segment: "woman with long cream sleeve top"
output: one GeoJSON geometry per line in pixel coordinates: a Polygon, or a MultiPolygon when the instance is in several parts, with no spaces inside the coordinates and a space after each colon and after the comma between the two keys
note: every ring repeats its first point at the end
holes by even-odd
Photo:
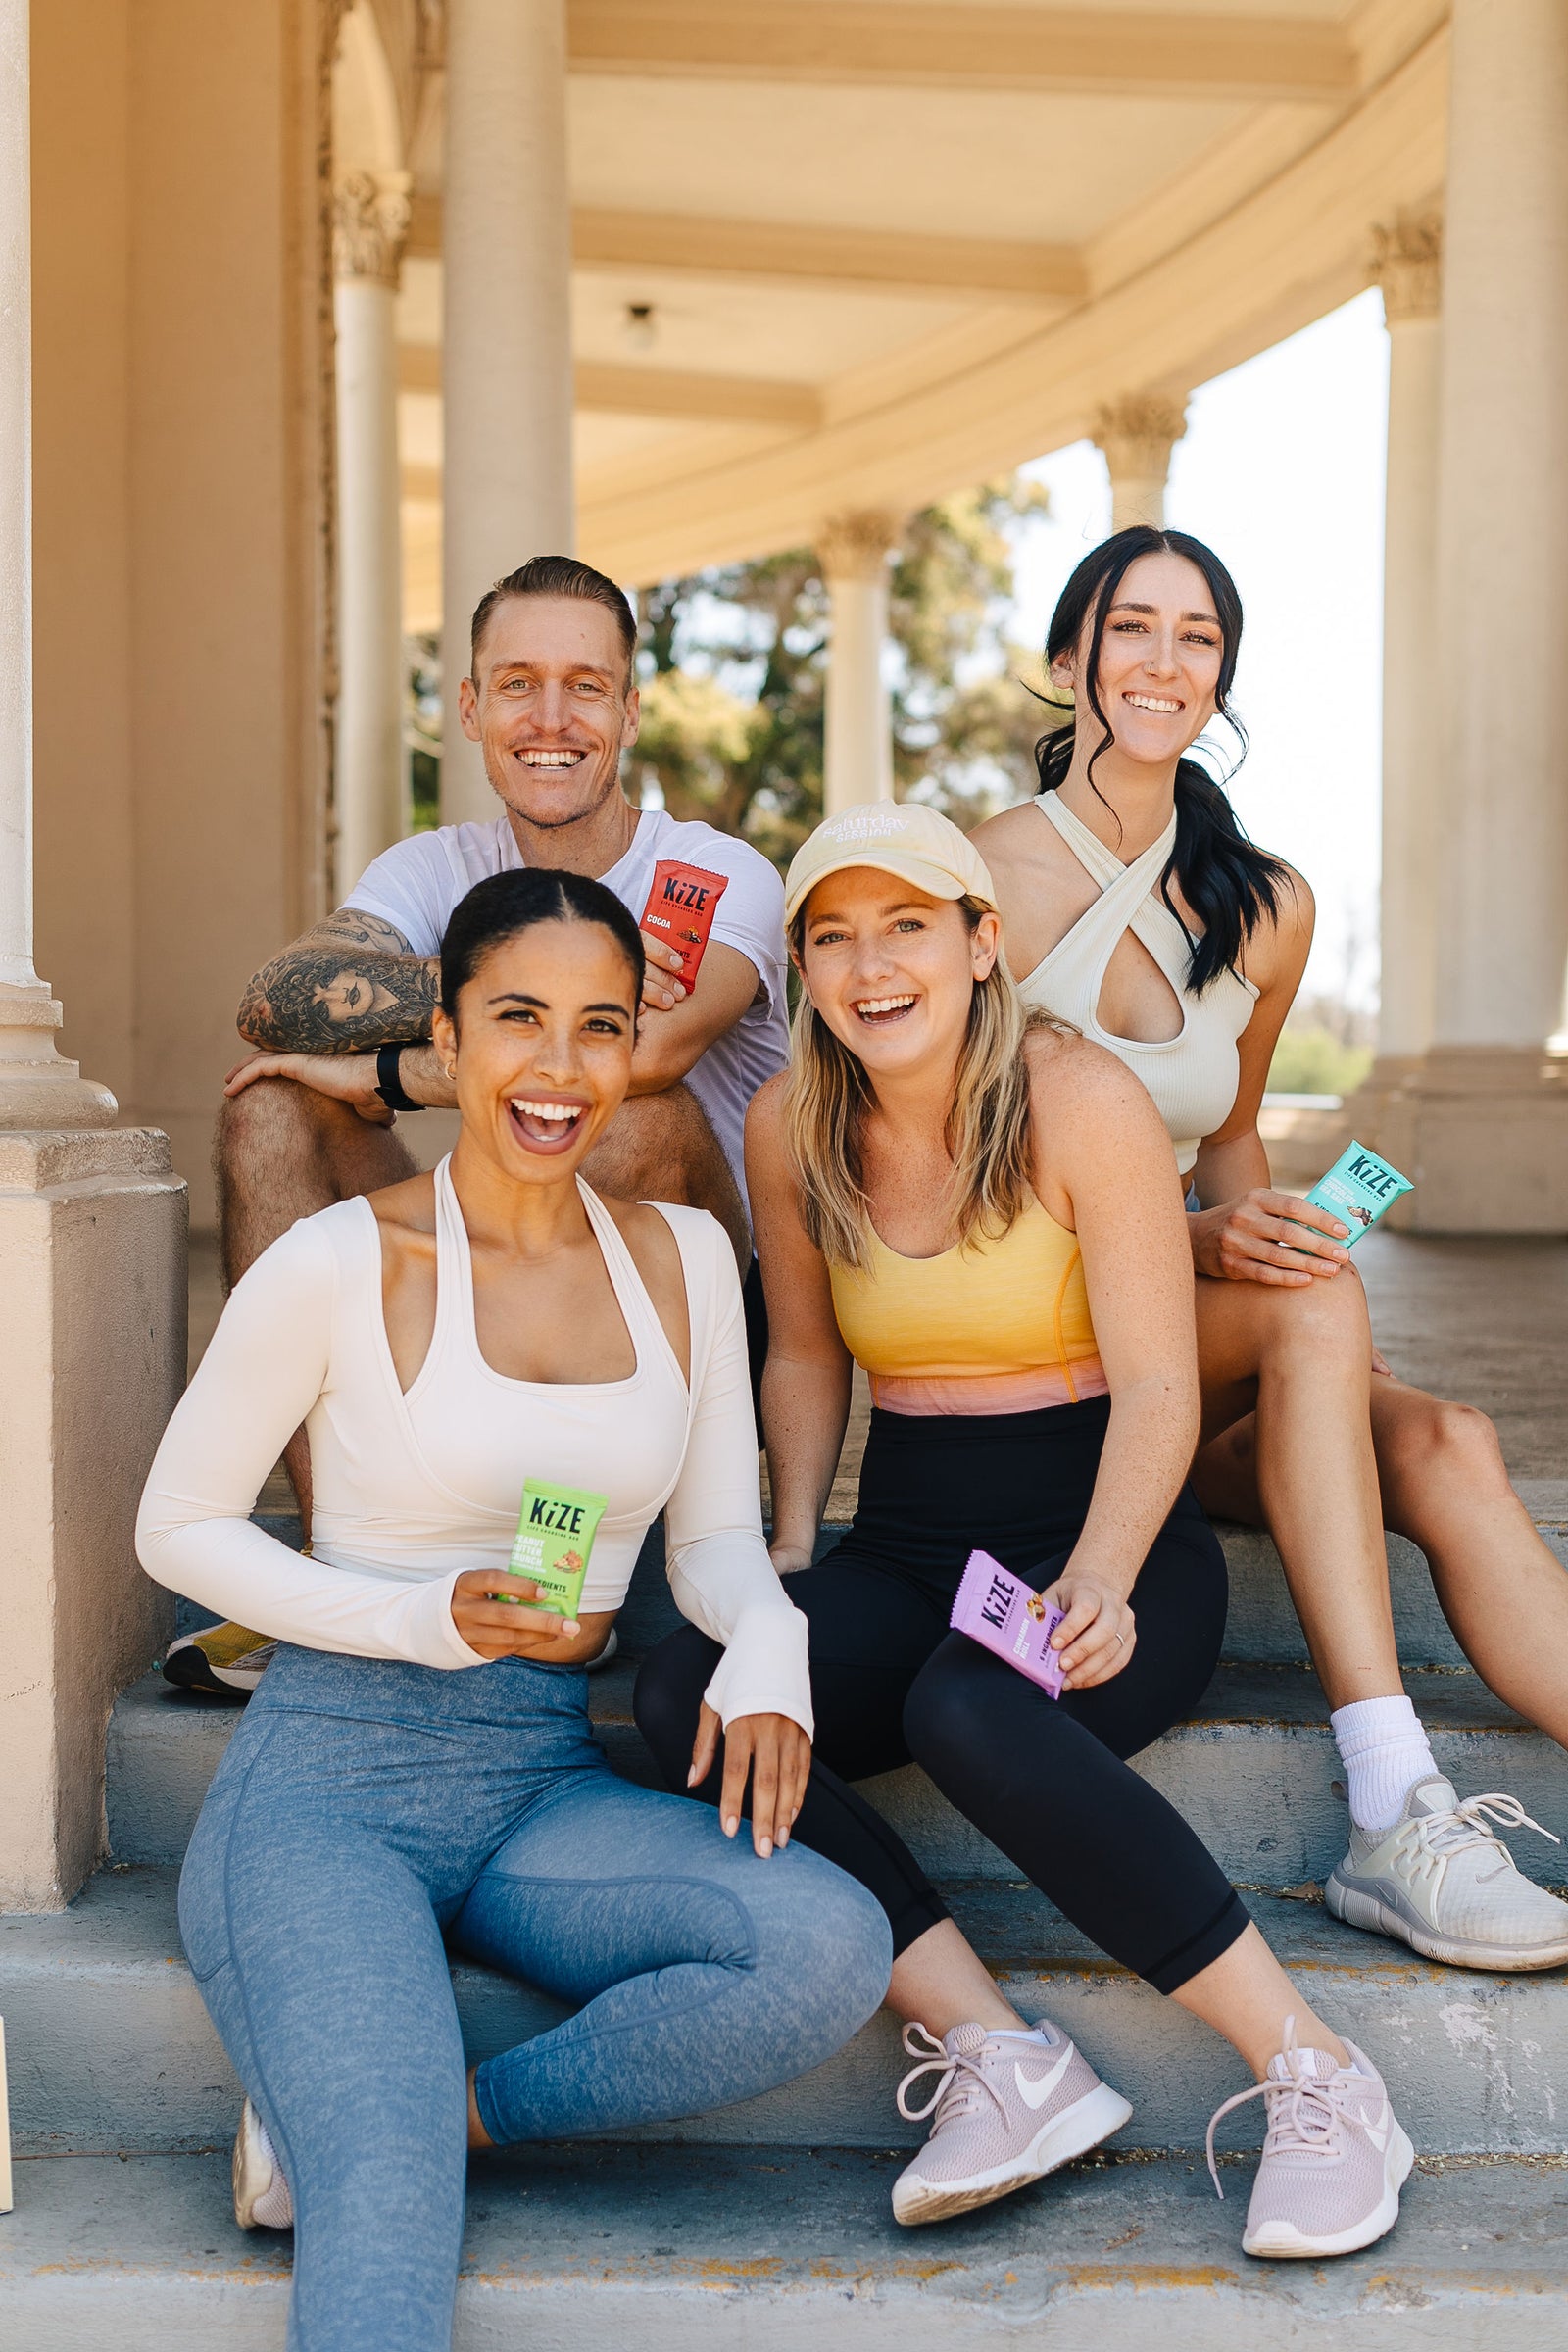
{"type": "Polygon", "coordinates": [[[481,882],[456,909],[444,940],[436,1042],[457,1082],[462,1135],[435,1174],[339,1203],[292,1227],[240,1282],[153,1464],[137,1529],[142,1564],[160,1581],[281,1643],[211,1787],[181,1876],[181,1934],[204,1999],[248,2094],[235,2154],[236,2219],[298,2231],[289,2342],[296,2352],[447,2352],[461,2244],[466,2146],[576,2137],[748,2098],[822,2061],[871,2014],[886,1987],[891,1947],[881,1908],[834,1866],[789,1840],[809,1769],[811,1723],[805,1621],[784,1594],[762,1540],[740,1288],[728,1240],[704,1211],[600,1200],[576,1173],[625,1095],[643,973],[638,930],[612,894],[578,876],[529,869],[481,882]],[[721,1816],[615,1780],[588,1728],[584,1665],[603,1650],[647,1528],[662,1509],[676,1602],[723,1650],[704,1697],[708,1760],[724,1744],[721,1816]],[[465,2074],[445,1943],[569,2002],[565,2022],[465,2074]],[[553,1613],[509,1563],[526,1479],[602,1502],[575,1615],[553,1613]],[[299,1557],[250,1521],[261,1481],[299,1425],[308,1430],[316,1488],[312,1557],[299,1557]],[[749,1778],[753,1834],[736,1835],[749,1778]]]}

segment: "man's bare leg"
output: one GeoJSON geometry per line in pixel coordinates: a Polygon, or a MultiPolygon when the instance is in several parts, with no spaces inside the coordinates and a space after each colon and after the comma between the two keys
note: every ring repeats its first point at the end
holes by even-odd
{"type": "Polygon", "coordinates": [[[705,1112],[684,1083],[659,1093],[628,1098],[584,1166],[584,1176],[596,1190],[630,1200],[661,1200],[707,1209],[717,1218],[730,1239],[743,1280],[752,1260],[752,1237],[735,1179],[705,1112]]]}
{"type": "MultiPolygon", "coordinates": [[[[215,1134],[214,1166],[219,1204],[220,1268],[225,1289],[230,1290],[261,1253],[296,1221],[337,1201],[401,1182],[417,1171],[396,1130],[364,1121],[349,1107],[288,1079],[262,1079],[222,1104],[215,1134]]],[[[299,1502],[303,1534],[310,1536],[312,1496],[308,1444],[302,1429],[290,1440],[283,1458],[299,1502]]]]}

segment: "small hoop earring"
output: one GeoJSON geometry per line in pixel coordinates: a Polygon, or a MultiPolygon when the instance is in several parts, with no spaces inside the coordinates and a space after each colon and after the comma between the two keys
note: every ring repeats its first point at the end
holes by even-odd
{"type": "Polygon", "coordinates": [[[456,1073],[455,1062],[445,1065],[445,1074],[449,1080],[455,1080],[456,1073]]]}

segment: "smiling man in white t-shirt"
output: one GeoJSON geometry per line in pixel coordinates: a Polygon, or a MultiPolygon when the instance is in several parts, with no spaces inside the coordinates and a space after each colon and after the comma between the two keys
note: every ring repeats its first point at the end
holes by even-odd
{"type": "MultiPolygon", "coordinates": [[[[400,842],[374,860],[338,910],[259,971],[246,991],[237,1025],[256,1052],[229,1076],[217,1146],[224,1279],[230,1284],[292,1222],[339,1200],[405,1179],[414,1163],[392,1125],[395,1110],[451,1104],[456,1097],[427,1040],[439,986],[438,941],[454,906],[477,880],[511,866],[551,865],[600,879],[640,918],[659,858],[677,858],[728,877],[695,986],[689,995],[674,976],[679,957],[653,938],[630,1095],[586,1170],[597,1190],[706,1206],[725,1225],[755,1295],[741,1143],[749,1099],[787,1057],[782,883],[756,849],[713,828],[631,807],[618,780],[621,755],[636,739],[635,617],[615,583],[569,558],[537,558],[496,585],[474,614],[471,673],[460,681],[460,716],[502,805],[494,821],[460,824],[400,842]]],[[[309,1462],[300,1437],[288,1461],[309,1531],[309,1462]]]]}

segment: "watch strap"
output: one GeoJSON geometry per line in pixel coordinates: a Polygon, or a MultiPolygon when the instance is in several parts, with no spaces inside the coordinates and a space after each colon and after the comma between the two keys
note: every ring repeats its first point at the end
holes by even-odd
{"type": "Polygon", "coordinates": [[[424,1109],[424,1105],[413,1100],[402,1087],[399,1070],[403,1043],[384,1044],[376,1053],[376,1083],[374,1091],[386,1105],[395,1112],[413,1112],[424,1109]]]}

